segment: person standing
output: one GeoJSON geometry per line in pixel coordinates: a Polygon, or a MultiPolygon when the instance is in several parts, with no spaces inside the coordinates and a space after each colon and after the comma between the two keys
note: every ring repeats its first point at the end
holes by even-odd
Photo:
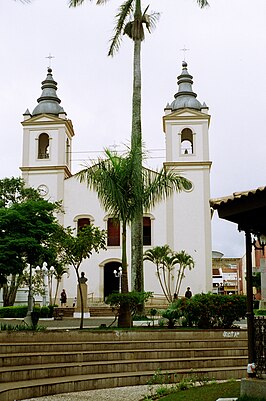
{"type": "Polygon", "coordinates": [[[67,295],[65,289],[63,289],[60,295],[60,297],[61,307],[67,306],[66,305],[67,299],[67,295]]]}
{"type": "Polygon", "coordinates": [[[187,289],[185,293],[185,297],[189,299],[192,297],[192,293],[189,286],[188,288],[187,286],[187,289]]]}

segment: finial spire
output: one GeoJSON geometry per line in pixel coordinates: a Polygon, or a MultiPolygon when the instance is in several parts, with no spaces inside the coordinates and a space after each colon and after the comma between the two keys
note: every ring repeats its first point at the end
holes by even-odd
{"type": "Polygon", "coordinates": [[[49,63],[48,68],[51,68],[51,61],[54,57],[55,59],[55,56],[52,56],[50,52],[48,57],[47,55],[45,58],[49,59],[49,63]]]}
{"type": "Polygon", "coordinates": [[[64,110],[60,105],[61,101],[57,95],[57,82],[53,79],[52,70],[49,66],[48,68],[47,77],[42,83],[42,92],[41,96],[37,100],[38,104],[33,111],[32,115],[45,114],[43,113],[58,115],[63,113],[66,114],[64,110]]]}
{"type": "Polygon", "coordinates": [[[186,59],[186,52],[190,50],[191,49],[186,48],[185,44],[184,46],[181,50],[180,48],[180,51],[183,51],[184,55],[183,56],[183,60],[185,63],[186,59]]]}
{"type": "Polygon", "coordinates": [[[192,87],[193,82],[192,77],[188,72],[187,67],[187,62],[183,60],[182,65],[182,70],[181,74],[177,77],[178,79],[178,92],[174,95],[175,99],[171,104],[170,108],[172,111],[177,109],[188,108],[199,110],[201,110],[202,106],[200,102],[196,99],[197,95],[193,90],[192,87]]]}

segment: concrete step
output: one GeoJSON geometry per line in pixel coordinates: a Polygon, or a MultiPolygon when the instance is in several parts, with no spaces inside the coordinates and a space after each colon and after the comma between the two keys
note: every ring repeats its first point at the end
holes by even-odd
{"type": "Polygon", "coordinates": [[[0,369],[0,401],[10,401],[50,394],[62,393],[97,388],[142,384],[146,384],[147,380],[153,376],[157,369],[165,370],[180,379],[192,375],[202,375],[217,379],[240,378],[245,374],[247,362],[247,331],[222,331],[164,330],[148,329],[150,330],[126,331],[115,330],[65,331],[25,332],[0,332],[0,360],[2,365],[0,369]]]}
{"type": "MultiPolygon", "coordinates": [[[[166,349],[162,348],[154,349],[142,349],[108,350],[104,350],[104,360],[107,362],[118,360],[153,359],[158,358],[168,359],[175,358],[183,358],[232,357],[247,356],[247,347],[237,348],[238,349],[229,348],[187,349],[182,349],[170,348],[166,349]]],[[[103,351],[76,351],[66,352],[44,352],[42,348],[41,352],[22,353],[0,354],[0,367],[12,366],[46,364],[51,362],[56,363],[70,363],[96,361],[103,359],[103,351]]]]}
{"type": "Polygon", "coordinates": [[[93,317],[100,317],[115,316],[115,314],[111,307],[104,305],[106,306],[90,306],[89,308],[90,316],[93,317]]]}
{"type": "Polygon", "coordinates": [[[55,318],[61,317],[64,318],[72,318],[73,316],[73,314],[76,310],[76,308],[72,307],[56,307],[53,314],[55,318]]]}
{"type": "Polygon", "coordinates": [[[32,352],[37,353],[41,351],[44,352],[57,352],[88,351],[92,350],[97,351],[108,350],[111,346],[112,350],[145,349],[169,349],[167,348],[178,349],[188,348],[192,349],[223,348],[229,348],[234,349],[247,347],[247,339],[226,339],[221,341],[221,339],[214,339],[202,341],[203,340],[190,340],[188,341],[175,339],[147,340],[106,341],[102,341],[86,341],[82,342],[78,341],[68,342],[69,341],[61,342],[42,342],[38,343],[34,342],[10,343],[4,343],[0,344],[0,354],[22,353],[25,352],[27,353],[32,352]]]}
{"type": "Polygon", "coordinates": [[[105,360],[100,361],[61,363],[53,363],[33,365],[13,366],[0,367],[0,382],[4,383],[12,381],[33,380],[46,377],[56,377],[76,375],[91,374],[115,373],[119,374],[122,372],[137,372],[149,370],[154,372],[158,369],[166,370],[177,369],[194,369],[227,367],[229,369],[232,367],[241,367],[246,366],[248,360],[247,356],[223,357],[216,357],[182,358],[173,358],[167,359],[159,358],[151,359],[113,360],[109,363],[105,360]]]}
{"type": "Polygon", "coordinates": [[[99,342],[99,335],[102,342],[115,341],[113,342],[124,341],[151,341],[160,340],[193,341],[220,341],[222,342],[227,341],[234,342],[238,340],[247,340],[247,330],[192,330],[174,330],[150,328],[129,331],[121,330],[81,330],[61,330],[55,331],[49,330],[41,332],[0,332],[0,344],[7,343],[49,343],[62,342],[62,338],[68,342],[76,343],[77,342],[99,342]]]}
{"type": "MultiPolygon", "coordinates": [[[[110,388],[123,386],[140,385],[146,384],[154,375],[154,371],[143,371],[141,372],[125,372],[117,374],[115,373],[101,374],[79,375],[51,378],[42,378],[37,380],[23,381],[18,381],[11,383],[0,383],[0,401],[7,401],[22,400],[26,398],[37,397],[48,395],[87,390],[105,388],[110,388]]],[[[213,367],[215,368],[187,369],[173,369],[161,372],[166,374],[171,377],[171,381],[177,381],[182,379],[191,377],[204,378],[223,380],[242,377],[245,375],[246,367],[241,368],[232,366],[229,371],[227,367],[221,368],[213,367]]]]}

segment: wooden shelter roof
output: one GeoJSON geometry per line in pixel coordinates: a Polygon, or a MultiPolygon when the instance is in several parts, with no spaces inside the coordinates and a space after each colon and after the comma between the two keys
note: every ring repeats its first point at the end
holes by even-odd
{"type": "Polygon", "coordinates": [[[210,200],[210,205],[212,209],[217,210],[220,218],[224,219],[237,224],[240,231],[249,231],[254,234],[266,234],[266,187],[259,187],[259,188],[242,192],[236,192],[229,196],[210,200]]]}

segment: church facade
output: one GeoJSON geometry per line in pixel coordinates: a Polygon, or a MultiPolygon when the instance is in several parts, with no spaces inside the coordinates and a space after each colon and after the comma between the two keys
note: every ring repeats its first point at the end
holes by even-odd
{"type": "MultiPolygon", "coordinates": [[[[211,219],[209,203],[210,195],[210,168],[208,136],[210,119],[207,106],[199,102],[192,88],[192,76],[188,73],[187,64],[183,62],[182,71],[178,78],[178,90],[172,103],[166,106],[163,121],[166,149],[164,168],[173,169],[193,182],[191,190],[175,194],[170,198],[162,202],[143,216],[144,251],[152,247],[168,244],[173,251],[185,250],[195,261],[195,268],[187,272],[183,281],[180,294],[183,295],[187,286],[191,287],[193,294],[212,290],[211,227],[211,219]]],[[[42,82],[42,93],[32,114],[27,110],[24,114],[23,135],[22,177],[28,186],[36,188],[45,199],[52,201],[62,201],[64,213],[58,215],[59,222],[66,227],[70,226],[76,229],[88,223],[96,225],[107,232],[107,250],[93,255],[82,263],[81,269],[88,279],[88,292],[93,295],[94,300],[103,301],[108,294],[114,290],[118,290],[118,279],[114,274],[121,264],[121,229],[103,209],[100,204],[96,193],[88,188],[85,183],[80,183],[71,172],[71,153],[75,134],[72,122],[68,118],[57,95],[57,84],[53,77],[51,68],[48,68],[47,78],[42,82]]],[[[144,285],[146,291],[152,291],[155,295],[162,293],[156,274],[156,267],[147,260],[144,264],[144,285]]],[[[76,297],[76,278],[74,269],[69,267],[69,277],[63,277],[62,285],[66,290],[69,299],[76,297]]],[[[130,244],[128,240],[128,261],[130,261],[130,244]]],[[[131,278],[129,265],[129,287],[131,278]]],[[[130,240],[130,226],[127,233],[130,240]]]]}

